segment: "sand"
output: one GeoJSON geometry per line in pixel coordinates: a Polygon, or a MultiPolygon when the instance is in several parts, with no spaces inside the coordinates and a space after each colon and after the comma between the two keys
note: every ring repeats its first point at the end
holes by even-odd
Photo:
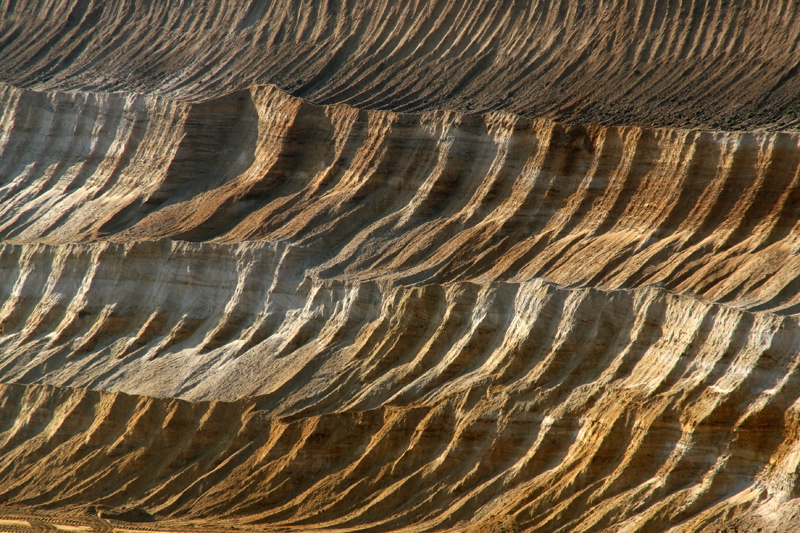
{"type": "Polygon", "coordinates": [[[790,2],[745,4],[681,2],[407,2],[313,1],[157,3],[0,1],[0,530],[7,531],[495,531],[794,531],[800,521],[798,465],[800,288],[800,133],[796,132],[798,12],[790,2]]]}

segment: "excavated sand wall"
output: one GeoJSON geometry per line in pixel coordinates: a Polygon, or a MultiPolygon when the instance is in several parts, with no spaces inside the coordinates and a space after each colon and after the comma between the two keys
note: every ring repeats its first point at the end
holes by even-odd
{"type": "Polygon", "coordinates": [[[193,516],[271,524],[377,528],[432,527],[510,519],[519,528],[590,530],[629,519],[644,531],[689,519],[695,528],[766,498],[773,506],[795,497],[797,377],[796,217],[798,136],[785,133],[711,133],[629,127],[571,126],[498,114],[480,118],[448,113],[409,115],[312,106],[273,89],[258,88],[194,105],[161,98],[31,92],[6,87],[1,159],[15,178],[3,184],[1,269],[3,381],[51,385],[5,386],[3,461],[12,469],[0,485],[0,497],[15,505],[137,504],[165,517],[193,516]]]}
{"type": "Polygon", "coordinates": [[[274,529],[543,531],[790,530],[800,517],[798,466],[800,315],[800,134],[789,131],[718,131],[707,126],[724,118],[731,125],[790,130],[797,91],[797,11],[791,3],[605,2],[336,2],[170,3],[2,0],[0,4],[0,317],[0,509],[45,509],[68,513],[92,506],[139,507],[184,529],[191,519],[213,527],[274,529]],[[652,123],[698,125],[702,128],[650,127],[652,123]]]}

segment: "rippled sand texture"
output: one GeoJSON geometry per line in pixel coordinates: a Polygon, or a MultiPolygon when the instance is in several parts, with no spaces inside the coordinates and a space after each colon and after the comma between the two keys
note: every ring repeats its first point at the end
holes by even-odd
{"type": "Polygon", "coordinates": [[[257,84],[271,83],[320,104],[345,103],[362,108],[415,112],[447,108],[473,112],[505,110],[529,116],[551,114],[553,118],[591,122],[724,127],[796,126],[800,117],[800,81],[798,77],[800,14],[794,0],[609,0],[601,2],[562,0],[214,0],[142,2],[117,0],[0,0],[0,81],[37,90],[131,91],[191,100],[219,96],[257,84]]]}
{"type": "Polygon", "coordinates": [[[743,5],[691,2],[341,2],[276,0],[272,3],[16,2],[0,2],[0,460],[0,530],[124,530],[439,531],[795,531],[800,523],[800,136],[794,131],[800,12],[790,1],[743,5]],[[125,519],[150,513],[158,522],[126,525],[125,519]]]}

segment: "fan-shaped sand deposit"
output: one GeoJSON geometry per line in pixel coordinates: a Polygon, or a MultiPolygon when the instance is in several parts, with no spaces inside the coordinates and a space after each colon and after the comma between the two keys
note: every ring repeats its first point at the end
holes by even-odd
{"type": "Polygon", "coordinates": [[[732,6],[724,2],[295,2],[234,3],[14,2],[0,2],[0,341],[0,528],[16,531],[234,530],[459,531],[793,531],[800,522],[798,463],[800,316],[800,134],[793,132],[799,12],[788,1],[732,6]]]}

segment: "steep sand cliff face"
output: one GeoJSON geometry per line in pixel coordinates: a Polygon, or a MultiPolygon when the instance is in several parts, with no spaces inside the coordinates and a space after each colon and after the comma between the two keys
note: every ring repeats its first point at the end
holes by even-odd
{"type": "Polygon", "coordinates": [[[105,531],[147,511],[158,519],[155,530],[206,530],[487,531],[795,531],[800,521],[798,427],[800,399],[800,134],[789,131],[729,131],[646,127],[643,123],[710,125],[702,113],[730,110],[735,124],[791,129],[768,113],[742,118],[753,101],[763,110],[794,103],[797,10],[789,2],[730,7],[724,3],[427,2],[396,4],[345,2],[159,5],[4,1],[0,8],[0,222],[0,530],[105,531]],[[598,120],[619,125],[557,122],[551,117],[598,120]],[[687,108],[696,119],[677,119],[672,109],[687,108]]]}
{"type": "MultiPolygon", "coordinates": [[[[7,110],[1,148],[7,177],[1,188],[0,234],[5,242],[23,245],[174,240],[231,245],[246,242],[248,251],[267,246],[264,259],[276,269],[286,262],[296,279],[383,279],[404,285],[435,282],[548,279],[562,285],[622,288],[659,284],[674,291],[755,309],[793,314],[796,265],[799,135],[788,133],[739,133],[570,125],[498,114],[476,117],[440,112],[418,115],[360,111],[344,106],[316,107],[271,89],[257,88],[200,104],[179,104],[156,98],[34,93],[6,88],[7,110]]],[[[3,253],[25,255],[23,248],[9,247],[3,253]]],[[[36,253],[69,253],[69,246],[36,253]]]]}

